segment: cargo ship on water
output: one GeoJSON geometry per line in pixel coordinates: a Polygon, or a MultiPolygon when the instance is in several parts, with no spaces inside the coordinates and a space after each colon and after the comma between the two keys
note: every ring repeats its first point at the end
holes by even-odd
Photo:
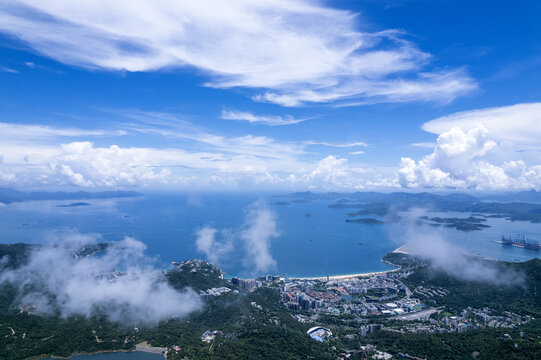
{"type": "Polygon", "coordinates": [[[541,251],[541,241],[527,238],[522,234],[517,234],[519,235],[509,236],[501,235],[501,241],[493,241],[497,243],[504,245],[513,246],[534,250],[541,251]]]}

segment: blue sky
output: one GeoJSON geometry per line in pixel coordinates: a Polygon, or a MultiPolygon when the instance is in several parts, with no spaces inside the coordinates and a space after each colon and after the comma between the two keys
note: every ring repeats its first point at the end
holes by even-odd
{"type": "Polygon", "coordinates": [[[166,1],[151,5],[145,1],[131,1],[79,3],[46,0],[35,4],[30,1],[13,1],[0,7],[0,185],[22,188],[127,188],[241,190],[250,189],[324,190],[465,189],[494,190],[539,188],[541,183],[541,77],[541,4],[536,1],[413,1],[264,1],[253,3],[242,1],[166,1]]]}

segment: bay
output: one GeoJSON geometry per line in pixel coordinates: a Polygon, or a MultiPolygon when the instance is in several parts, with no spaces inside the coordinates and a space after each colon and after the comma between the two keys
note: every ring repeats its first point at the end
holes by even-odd
{"type": "MultiPolygon", "coordinates": [[[[270,251],[278,266],[271,273],[291,276],[315,276],[338,275],[389,270],[391,266],[380,261],[383,255],[404,244],[396,225],[378,224],[346,223],[347,215],[352,209],[334,209],[328,207],[334,200],[320,200],[308,202],[282,202],[270,194],[153,194],[135,198],[88,200],[89,206],[58,207],[70,201],[32,201],[9,204],[0,208],[0,243],[26,242],[44,244],[53,236],[70,231],[74,232],[99,234],[103,241],[119,241],[128,235],[145,243],[148,255],[156,258],[159,267],[168,269],[170,262],[205,257],[196,247],[196,231],[206,225],[221,230],[234,241],[235,249],[218,264],[230,275],[248,276],[263,275],[254,273],[246,261],[247,256],[238,233],[246,227],[246,216],[251,207],[263,204],[275,214],[276,225],[279,235],[270,241],[270,251]]],[[[489,218],[485,224],[492,226],[481,231],[465,232],[443,227],[437,230],[445,239],[470,252],[487,257],[509,261],[524,261],[534,257],[541,257],[541,252],[496,244],[492,240],[499,240],[500,234],[522,233],[531,238],[541,239],[541,224],[508,221],[500,218],[489,218]]],[[[429,213],[428,216],[456,217],[469,217],[470,213],[429,213]]]]}

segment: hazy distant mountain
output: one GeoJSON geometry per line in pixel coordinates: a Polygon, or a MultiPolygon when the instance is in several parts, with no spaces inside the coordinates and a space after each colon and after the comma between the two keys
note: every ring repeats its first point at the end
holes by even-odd
{"type": "Polygon", "coordinates": [[[92,192],[81,191],[75,192],[65,192],[61,191],[57,192],[47,192],[43,191],[35,192],[25,192],[7,188],[0,188],[0,202],[6,204],[16,202],[34,200],[71,200],[94,199],[103,199],[123,197],[134,197],[143,195],[132,191],[114,191],[92,192]]]}
{"type": "Polygon", "coordinates": [[[537,203],[541,203],[541,191],[537,191],[533,189],[528,191],[512,192],[507,192],[498,194],[486,195],[482,197],[483,200],[487,200],[503,202],[518,202],[537,203]]]}
{"type": "Polygon", "coordinates": [[[336,199],[339,203],[382,203],[405,204],[422,204],[440,202],[449,202],[472,203],[481,201],[477,197],[462,193],[455,193],[444,195],[435,194],[426,192],[418,193],[397,192],[391,193],[369,192],[339,193],[335,192],[320,193],[308,192],[298,192],[282,196],[291,199],[311,201],[312,200],[332,200],[336,199]]]}

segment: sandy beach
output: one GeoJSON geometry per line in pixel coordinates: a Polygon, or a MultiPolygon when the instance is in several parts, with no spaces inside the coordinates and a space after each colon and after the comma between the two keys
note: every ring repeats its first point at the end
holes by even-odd
{"type": "MultiPolygon", "coordinates": [[[[370,272],[343,275],[322,276],[318,277],[300,277],[290,278],[290,280],[312,280],[327,281],[344,280],[362,277],[368,277],[380,275],[389,273],[394,272],[400,270],[400,267],[386,271],[370,272]]],[[[409,254],[406,244],[392,251],[394,253],[409,254]]],[[[391,265],[395,266],[395,265],[383,260],[381,260],[391,265]]]]}
{"type": "Polygon", "coordinates": [[[385,270],[387,271],[371,272],[354,274],[342,275],[325,276],[319,277],[302,277],[290,278],[290,280],[317,280],[321,281],[342,280],[351,279],[361,277],[368,277],[380,275],[397,271],[401,268],[395,268],[397,269],[385,270]]]}

